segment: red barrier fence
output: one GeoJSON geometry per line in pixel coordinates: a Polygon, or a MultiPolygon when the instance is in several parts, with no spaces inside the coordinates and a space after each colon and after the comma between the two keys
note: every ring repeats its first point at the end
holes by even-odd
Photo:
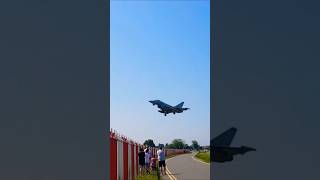
{"type": "Polygon", "coordinates": [[[110,180],[134,180],[138,172],[138,148],[139,144],[125,137],[115,133],[111,131],[110,134],[110,180]]]}
{"type": "MultiPolygon", "coordinates": [[[[110,140],[110,180],[134,180],[138,173],[138,152],[141,146],[144,150],[144,146],[131,140],[124,136],[120,135],[115,132],[111,130],[109,138],[110,140]]],[[[179,149],[165,149],[165,154],[166,156],[185,153],[189,152],[189,150],[179,149]]],[[[157,156],[157,148],[149,148],[151,156],[157,156]]]]}

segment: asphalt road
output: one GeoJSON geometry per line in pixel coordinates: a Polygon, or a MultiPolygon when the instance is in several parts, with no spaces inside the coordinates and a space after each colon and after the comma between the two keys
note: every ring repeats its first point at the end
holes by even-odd
{"type": "Polygon", "coordinates": [[[175,157],[166,160],[167,168],[168,172],[166,173],[169,175],[162,176],[162,180],[210,180],[210,165],[207,163],[202,162],[194,158],[193,157],[194,154],[185,154],[183,155],[179,155],[175,157]]]}

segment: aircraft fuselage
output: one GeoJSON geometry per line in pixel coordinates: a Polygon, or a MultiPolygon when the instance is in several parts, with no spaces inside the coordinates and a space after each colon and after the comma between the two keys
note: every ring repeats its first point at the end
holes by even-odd
{"type": "Polygon", "coordinates": [[[161,113],[162,113],[166,116],[167,114],[174,113],[172,114],[178,113],[182,113],[184,111],[190,109],[188,108],[184,108],[182,107],[184,103],[185,102],[182,102],[179,104],[175,106],[171,106],[159,100],[153,100],[148,102],[152,103],[153,105],[157,105],[157,106],[160,110],[157,111],[161,113]]]}
{"type": "Polygon", "coordinates": [[[244,146],[238,147],[231,147],[217,146],[212,148],[212,161],[215,162],[224,162],[231,161],[233,160],[233,156],[236,155],[240,154],[243,155],[248,152],[251,151],[256,151],[256,149],[244,146]]]}
{"type": "Polygon", "coordinates": [[[216,162],[226,162],[231,161],[234,159],[234,155],[238,155],[239,154],[243,155],[248,152],[252,151],[256,151],[256,149],[249,147],[245,146],[237,147],[231,147],[230,145],[237,131],[237,129],[233,127],[224,132],[218,136],[211,140],[210,145],[211,143],[211,161],[216,162]]]}

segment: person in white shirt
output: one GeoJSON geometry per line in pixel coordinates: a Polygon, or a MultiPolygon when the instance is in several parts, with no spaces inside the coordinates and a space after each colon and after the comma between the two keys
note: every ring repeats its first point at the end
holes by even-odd
{"type": "Polygon", "coordinates": [[[150,170],[149,172],[150,168],[150,163],[151,155],[148,148],[145,150],[145,166],[147,174],[150,174],[150,170]]]}
{"type": "Polygon", "coordinates": [[[166,174],[166,170],[165,157],[165,152],[164,152],[162,147],[160,147],[160,148],[157,152],[159,162],[159,166],[161,174],[165,175],[166,174]]]}

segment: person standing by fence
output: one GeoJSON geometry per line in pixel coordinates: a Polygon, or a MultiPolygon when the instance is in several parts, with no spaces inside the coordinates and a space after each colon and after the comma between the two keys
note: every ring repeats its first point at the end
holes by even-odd
{"type": "Polygon", "coordinates": [[[164,175],[166,174],[166,167],[165,158],[165,154],[163,150],[163,147],[160,147],[160,148],[157,152],[159,162],[159,166],[161,174],[164,175]]]}
{"type": "Polygon", "coordinates": [[[138,155],[139,163],[139,171],[140,175],[143,175],[144,174],[145,164],[145,151],[144,153],[143,148],[140,148],[139,151],[138,155]]]}
{"type": "Polygon", "coordinates": [[[145,151],[145,161],[146,173],[149,174],[150,174],[150,163],[151,155],[150,154],[149,149],[148,147],[145,151]]]}

